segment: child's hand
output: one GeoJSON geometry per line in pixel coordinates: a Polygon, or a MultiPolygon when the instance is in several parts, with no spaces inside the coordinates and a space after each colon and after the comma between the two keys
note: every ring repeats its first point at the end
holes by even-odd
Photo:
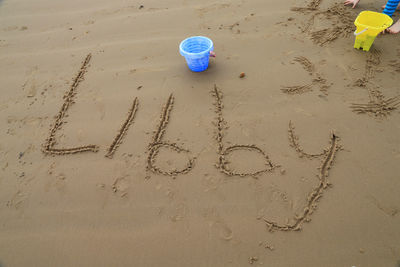
{"type": "Polygon", "coordinates": [[[353,7],[354,9],[360,0],[346,0],[344,3],[344,5],[352,5],[352,9],[353,7]]]}

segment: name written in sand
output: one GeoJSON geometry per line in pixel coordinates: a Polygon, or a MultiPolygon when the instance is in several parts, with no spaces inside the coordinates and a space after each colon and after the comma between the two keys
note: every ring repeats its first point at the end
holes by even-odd
{"type": "MultiPolygon", "coordinates": [[[[215,165],[220,172],[227,176],[250,177],[256,178],[261,174],[272,172],[282,166],[274,164],[267,153],[257,145],[253,144],[235,144],[228,146],[225,145],[223,140],[227,130],[228,126],[223,114],[223,93],[215,84],[211,93],[214,100],[215,124],[215,141],[217,145],[217,161],[215,165]],[[260,155],[263,158],[265,167],[256,170],[246,172],[237,170],[232,167],[229,157],[234,151],[246,151],[260,155]]],[[[147,150],[148,154],[146,165],[146,169],[154,173],[174,177],[188,173],[194,168],[196,157],[191,156],[191,151],[175,143],[165,140],[164,136],[170,120],[175,99],[172,93],[162,108],[159,122],[147,150]],[[157,157],[161,148],[167,149],[179,153],[185,153],[188,157],[186,164],[183,168],[166,170],[157,164],[157,157]]],[[[304,158],[309,160],[320,159],[321,164],[317,171],[316,175],[319,180],[318,185],[309,193],[305,207],[300,215],[295,214],[293,223],[289,224],[280,224],[272,221],[266,218],[258,218],[263,220],[271,231],[275,230],[286,231],[292,231],[300,230],[303,223],[311,220],[310,216],[316,208],[318,200],[321,198],[324,191],[330,184],[327,179],[329,170],[333,165],[336,154],[341,148],[338,142],[339,138],[332,132],[330,136],[329,146],[320,153],[316,154],[305,153],[299,142],[299,137],[295,134],[293,123],[289,122],[288,136],[289,144],[297,153],[299,158],[304,158]]],[[[43,153],[50,155],[65,155],[86,152],[99,152],[99,145],[89,144],[84,146],[65,148],[66,147],[57,148],[56,134],[61,128],[69,108],[74,102],[78,86],[83,80],[91,59],[91,53],[85,59],[69,90],[65,94],[64,101],[58,114],[56,115],[54,123],[50,129],[49,136],[46,140],[43,146],[43,153]]],[[[128,112],[126,120],[122,124],[115,137],[106,152],[105,157],[111,159],[121,144],[130,126],[134,121],[137,112],[139,107],[139,99],[135,98],[128,112]]],[[[281,173],[286,172],[282,168],[281,173]]]]}

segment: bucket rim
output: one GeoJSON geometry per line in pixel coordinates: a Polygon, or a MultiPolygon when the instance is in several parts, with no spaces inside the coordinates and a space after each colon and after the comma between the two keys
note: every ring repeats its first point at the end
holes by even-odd
{"type": "Polygon", "coordinates": [[[181,52],[182,56],[184,54],[190,56],[195,56],[200,55],[207,52],[208,51],[212,51],[213,47],[213,42],[210,38],[203,36],[191,36],[187,38],[183,40],[182,40],[179,46],[179,48],[181,52]],[[207,40],[210,43],[207,49],[203,51],[195,53],[187,52],[187,51],[183,49],[183,44],[190,39],[194,39],[192,38],[199,38],[207,40]]]}
{"type": "Polygon", "coordinates": [[[381,13],[373,11],[370,11],[366,10],[368,11],[363,11],[359,13],[355,21],[354,22],[355,26],[359,26],[370,29],[377,30],[385,29],[393,24],[393,19],[389,16],[383,13],[381,13]],[[367,25],[364,24],[359,22],[360,16],[364,15],[362,14],[374,14],[383,17],[387,18],[386,19],[385,23],[382,26],[378,27],[367,25]],[[386,26],[387,25],[389,26],[386,26]]]}

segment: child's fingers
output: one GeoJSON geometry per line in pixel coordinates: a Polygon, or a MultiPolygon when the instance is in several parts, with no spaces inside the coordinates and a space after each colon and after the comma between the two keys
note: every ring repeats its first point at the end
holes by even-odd
{"type": "Polygon", "coordinates": [[[347,5],[354,4],[352,0],[346,0],[344,3],[344,5],[347,5]]]}

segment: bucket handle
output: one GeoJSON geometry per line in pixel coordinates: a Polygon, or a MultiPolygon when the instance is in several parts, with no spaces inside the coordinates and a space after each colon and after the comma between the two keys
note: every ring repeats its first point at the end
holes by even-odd
{"type": "Polygon", "coordinates": [[[365,28],[365,29],[357,33],[356,31],[358,30],[355,30],[354,35],[357,36],[367,31],[368,29],[369,28],[365,28]]]}

